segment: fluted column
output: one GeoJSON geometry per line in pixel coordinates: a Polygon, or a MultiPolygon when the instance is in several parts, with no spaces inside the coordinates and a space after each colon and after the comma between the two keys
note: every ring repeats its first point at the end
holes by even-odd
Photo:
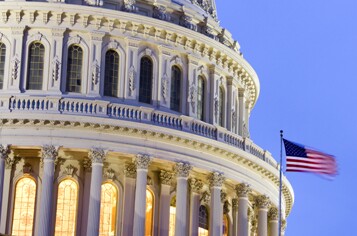
{"type": "Polygon", "coordinates": [[[144,236],[145,232],[146,209],[146,193],[147,177],[148,169],[151,159],[148,155],[144,155],[138,154],[134,160],[134,162],[136,165],[137,175],[136,179],[135,202],[134,213],[133,232],[133,236],[144,236]]]}
{"type": "Polygon", "coordinates": [[[235,198],[236,199],[232,199],[232,215],[233,225],[233,229],[232,236],[238,236],[238,209],[239,199],[235,198]]]}
{"type": "Polygon", "coordinates": [[[160,174],[161,186],[160,194],[160,198],[159,229],[159,236],[168,236],[169,234],[170,211],[170,202],[171,198],[170,193],[171,186],[174,175],[172,172],[164,171],[166,170],[161,170],[160,174]]]}
{"type": "Polygon", "coordinates": [[[100,214],[101,190],[103,170],[103,162],[105,158],[105,153],[103,149],[95,148],[90,151],[89,156],[91,160],[92,164],[92,170],[90,190],[90,194],[88,214],[87,232],[87,236],[98,236],[99,232],[100,214]]]}
{"type": "MultiPolygon", "coordinates": [[[[4,185],[5,167],[5,161],[7,157],[8,159],[8,155],[10,151],[9,146],[6,146],[0,145],[0,213],[1,215],[2,204],[2,200],[4,185]]],[[[2,220],[0,214],[0,225],[2,220]]]]}
{"type": "Polygon", "coordinates": [[[192,168],[191,164],[185,163],[178,163],[174,166],[174,170],[176,173],[177,182],[176,193],[176,208],[175,231],[175,236],[183,236],[187,235],[187,222],[188,224],[187,215],[187,194],[188,184],[187,184],[190,171],[192,168]]]}
{"type": "Polygon", "coordinates": [[[210,213],[210,224],[209,235],[212,236],[222,236],[222,231],[223,213],[223,209],[221,201],[221,192],[223,183],[225,179],[225,178],[222,173],[216,172],[214,172],[210,174],[209,179],[211,192],[210,213]]]}
{"type": "Polygon", "coordinates": [[[134,217],[135,197],[135,192],[136,176],[137,172],[136,171],[136,167],[134,163],[130,163],[125,165],[124,173],[125,177],[124,182],[124,199],[125,205],[124,203],[123,231],[122,235],[133,235],[133,221],[134,217]]]}
{"type": "Polygon", "coordinates": [[[268,230],[267,213],[270,206],[270,201],[268,196],[264,195],[261,195],[256,198],[256,204],[258,208],[258,236],[267,236],[268,234],[268,230]]]}
{"type": "Polygon", "coordinates": [[[82,166],[84,171],[84,186],[83,190],[82,207],[82,214],[81,223],[82,221],[81,230],[81,236],[86,236],[87,227],[88,223],[88,209],[90,196],[91,176],[92,164],[90,159],[86,158],[81,163],[82,166]]]}
{"type": "Polygon", "coordinates": [[[250,185],[245,183],[241,183],[236,186],[236,191],[238,198],[238,236],[249,236],[248,217],[248,208],[249,202],[248,195],[251,191],[250,185]]]}
{"type": "Polygon", "coordinates": [[[278,236],[279,227],[278,224],[278,214],[279,216],[278,209],[275,207],[271,207],[269,210],[268,215],[270,232],[270,236],[278,236]]]}
{"type": "Polygon", "coordinates": [[[189,182],[190,190],[191,191],[190,198],[190,222],[189,235],[192,236],[198,236],[199,218],[200,197],[200,190],[201,192],[203,186],[203,182],[200,180],[195,178],[191,178],[189,182]]]}
{"type": "Polygon", "coordinates": [[[41,202],[39,212],[39,225],[38,236],[47,236],[51,234],[51,226],[52,200],[53,186],[54,178],[55,160],[58,155],[57,149],[53,146],[44,146],[42,149],[43,171],[42,181],[41,198],[41,202]]]}

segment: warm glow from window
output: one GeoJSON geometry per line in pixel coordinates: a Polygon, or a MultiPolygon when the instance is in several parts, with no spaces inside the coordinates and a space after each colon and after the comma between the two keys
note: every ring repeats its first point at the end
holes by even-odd
{"type": "Polygon", "coordinates": [[[114,236],[116,231],[116,216],[117,206],[118,192],[115,186],[111,183],[103,183],[101,189],[101,195],[100,216],[100,231],[99,235],[102,236],[114,236]]]}
{"type": "Polygon", "coordinates": [[[229,223],[228,218],[226,214],[224,214],[223,217],[223,236],[228,236],[229,223]]]}
{"type": "Polygon", "coordinates": [[[198,236],[208,236],[209,235],[209,231],[206,229],[202,229],[204,228],[199,227],[198,236]]]}
{"type": "Polygon", "coordinates": [[[34,215],[35,204],[36,194],[36,184],[34,180],[28,177],[26,177],[19,180],[16,185],[15,192],[15,197],[14,212],[12,228],[12,235],[32,235],[34,215]]]}
{"type": "Polygon", "coordinates": [[[146,190],[146,225],[145,236],[152,236],[152,230],[153,216],[154,200],[153,195],[150,190],[146,190]]]}
{"type": "Polygon", "coordinates": [[[198,236],[207,236],[209,235],[208,226],[208,211],[206,207],[202,205],[201,205],[199,209],[199,221],[198,236]]]}
{"type": "Polygon", "coordinates": [[[174,206],[170,206],[170,212],[169,227],[169,236],[175,236],[175,225],[176,211],[176,207],[174,206]]]}
{"type": "Polygon", "coordinates": [[[58,191],[57,206],[56,214],[55,235],[58,236],[66,236],[75,235],[76,221],[77,203],[78,191],[78,187],[75,181],[71,179],[68,179],[61,181],[58,187],[58,191]]]}

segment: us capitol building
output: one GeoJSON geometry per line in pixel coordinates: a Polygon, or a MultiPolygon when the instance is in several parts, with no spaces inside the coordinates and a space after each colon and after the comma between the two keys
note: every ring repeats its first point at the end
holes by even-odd
{"type": "MultiPolygon", "coordinates": [[[[233,39],[229,31],[219,25],[214,0],[59,0],[43,1],[4,0],[0,4],[0,234],[24,236],[72,236],[114,236],[278,236],[279,166],[269,152],[253,143],[249,134],[249,115],[258,98],[260,89],[259,80],[254,70],[243,57],[238,42],[233,39]]],[[[287,217],[292,209],[294,194],[289,182],[284,176],[282,198],[282,226],[284,236],[287,217]]]]}

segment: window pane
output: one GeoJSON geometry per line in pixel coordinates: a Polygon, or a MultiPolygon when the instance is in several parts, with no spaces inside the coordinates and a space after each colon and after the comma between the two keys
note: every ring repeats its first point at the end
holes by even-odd
{"type": "Polygon", "coordinates": [[[68,49],[67,73],[66,86],[66,91],[69,92],[77,92],[77,93],[81,92],[81,88],[82,68],[83,52],[81,47],[77,45],[71,45],[68,49]]]}
{"type": "Polygon", "coordinates": [[[228,236],[229,223],[228,218],[226,214],[224,214],[223,217],[223,236],[228,236]]]}
{"type": "Polygon", "coordinates": [[[201,76],[199,76],[198,79],[197,100],[197,119],[202,120],[203,122],[204,116],[204,103],[205,89],[205,85],[204,78],[201,76]]]}
{"type": "Polygon", "coordinates": [[[208,211],[206,207],[202,205],[201,205],[199,209],[199,227],[198,231],[199,231],[198,235],[201,236],[208,236],[209,230],[208,232],[209,227],[208,220],[208,211]]]}
{"type": "Polygon", "coordinates": [[[78,191],[78,187],[75,181],[70,179],[66,179],[61,182],[58,187],[58,191],[57,206],[56,215],[55,236],[66,236],[75,235],[76,226],[77,206],[78,191]]]}
{"type": "Polygon", "coordinates": [[[153,216],[154,200],[153,195],[150,190],[146,190],[146,227],[145,236],[152,236],[152,230],[153,216]]]}
{"type": "Polygon", "coordinates": [[[26,177],[19,180],[16,185],[15,190],[15,195],[14,212],[12,228],[12,235],[23,235],[27,236],[27,235],[31,236],[33,228],[34,214],[36,194],[36,184],[34,180],[28,177],[26,177]]]}
{"type": "Polygon", "coordinates": [[[27,84],[26,89],[29,90],[41,90],[42,88],[43,79],[44,59],[45,48],[44,47],[40,42],[35,42],[31,44],[29,48],[28,65],[27,80],[27,84]]]}
{"type": "Polygon", "coordinates": [[[170,108],[175,111],[179,112],[180,110],[180,98],[181,92],[180,94],[181,88],[181,71],[177,66],[173,66],[171,72],[171,89],[170,104],[170,108]]]}
{"type": "Polygon", "coordinates": [[[5,70],[4,72],[5,64],[5,60],[6,48],[5,43],[4,45],[1,41],[0,43],[0,89],[3,89],[4,76],[5,70]]]}
{"type": "Polygon", "coordinates": [[[219,125],[222,126],[223,126],[224,112],[224,92],[222,87],[220,87],[219,90],[219,125]]]}
{"type": "Polygon", "coordinates": [[[100,231],[99,235],[102,236],[111,236],[115,235],[116,229],[116,216],[117,208],[118,192],[115,186],[111,183],[104,183],[101,188],[101,202],[100,209],[100,231]]]}
{"type": "Polygon", "coordinates": [[[105,61],[105,69],[104,90],[104,95],[106,96],[117,97],[118,93],[118,83],[119,63],[119,57],[118,53],[113,50],[109,50],[106,54],[105,61]]]}
{"type": "Polygon", "coordinates": [[[140,79],[139,98],[139,102],[140,102],[151,104],[152,88],[153,66],[152,60],[147,57],[143,57],[141,60],[140,69],[140,79]]]}

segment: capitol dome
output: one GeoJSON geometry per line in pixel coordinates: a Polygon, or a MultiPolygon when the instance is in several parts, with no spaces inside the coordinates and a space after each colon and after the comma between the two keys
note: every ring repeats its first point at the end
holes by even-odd
{"type": "MultiPolygon", "coordinates": [[[[132,236],[278,236],[279,166],[270,153],[250,140],[249,127],[250,113],[258,99],[260,88],[258,76],[240,52],[240,47],[228,30],[222,27],[218,19],[214,0],[66,0],[42,1],[0,0],[0,221],[0,234],[48,236],[70,235],[91,236],[103,235],[132,236]]],[[[294,193],[289,181],[283,176],[282,206],[283,232],[294,201],[294,193]]]]}

